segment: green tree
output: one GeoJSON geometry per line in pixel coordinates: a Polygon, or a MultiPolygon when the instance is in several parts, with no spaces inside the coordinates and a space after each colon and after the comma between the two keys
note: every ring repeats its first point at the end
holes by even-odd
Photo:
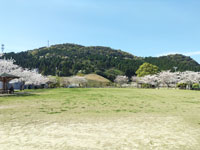
{"type": "Polygon", "coordinates": [[[136,73],[138,77],[142,77],[147,75],[151,75],[155,74],[159,72],[159,68],[156,66],[149,63],[145,63],[143,64],[142,64],[136,72],[136,73]]]}

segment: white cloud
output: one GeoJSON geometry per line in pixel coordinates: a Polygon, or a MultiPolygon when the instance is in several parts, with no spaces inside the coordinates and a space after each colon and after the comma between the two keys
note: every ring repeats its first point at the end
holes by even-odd
{"type": "Polygon", "coordinates": [[[189,52],[183,54],[190,56],[199,55],[200,55],[200,51],[196,51],[194,52],[189,52]]]}

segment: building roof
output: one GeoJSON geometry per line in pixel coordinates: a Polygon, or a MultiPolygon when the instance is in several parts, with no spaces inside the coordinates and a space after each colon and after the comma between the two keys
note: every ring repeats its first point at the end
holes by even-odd
{"type": "Polygon", "coordinates": [[[10,80],[15,79],[21,78],[20,77],[13,75],[5,73],[2,74],[0,74],[0,80],[3,80],[1,79],[6,78],[10,80]]]}

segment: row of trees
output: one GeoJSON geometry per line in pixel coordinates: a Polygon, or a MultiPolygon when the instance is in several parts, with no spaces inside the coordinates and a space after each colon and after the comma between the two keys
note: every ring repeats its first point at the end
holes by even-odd
{"type": "Polygon", "coordinates": [[[187,71],[183,72],[178,72],[162,71],[162,72],[152,75],[146,75],[142,77],[134,76],[129,80],[128,77],[124,76],[117,76],[117,77],[114,82],[122,86],[124,84],[126,84],[130,81],[137,84],[137,87],[155,88],[164,87],[170,88],[171,87],[187,88],[189,89],[196,88],[200,88],[199,86],[200,80],[200,72],[187,71]]]}
{"type": "MultiPolygon", "coordinates": [[[[131,82],[134,83],[139,87],[159,88],[160,87],[174,87],[178,86],[180,88],[186,88],[190,89],[196,87],[194,88],[199,88],[200,78],[200,72],[187,71],[183,72],[174,72],[166,71],[158,72],[160,71],[158,67],[147,63],[144,63],[144,64],[140,66],[138,70],[136,71],[137,75],[138,76],[127,77],[129,76],[119,75],[115,78],[114,82],[120,85],[126,84],[131,82]]],[[[15,82],[19,81],[27,85],[39,85],[46,84],[50,79],[38,73],[38,71],[34,69],[33,70],[27,69],[25,69],[15,64],[14,65],[15,61],[12,59],[8,60],[2,59],[0,59],[0,73],[6,73],[18,76],[21,78],[13,81],[14,82],[15,82]]],[[[66,78],[66,84],[72,85],[73,84],[78,85],[82,85],[86,84],[87,80],[83,77],[74,76],[70,78],[66,78]]]]}

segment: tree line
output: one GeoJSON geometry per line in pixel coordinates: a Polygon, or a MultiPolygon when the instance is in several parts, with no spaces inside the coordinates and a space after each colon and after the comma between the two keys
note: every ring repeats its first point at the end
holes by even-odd
{"type": "Polygon", "coordinates": [[[138,70],[136,71],[137,75],[130,78],[129,78],[126,76],[117,76],[115,80],[114,81],[120,86],[129,84],[128,86],[130,86],[130,82],[133,83],[135,87],[146,88],[157,88],[164,87],[171,88],[175,88],[177,87],[181,89],[196,89],[200,90],[200,72],[189,71],[179,72],[171,72],[170,70],[164,71],[159,71],[159,68],[156,66],[148,63],[144,63],[144,64],[140,66],[138,70]]]}

